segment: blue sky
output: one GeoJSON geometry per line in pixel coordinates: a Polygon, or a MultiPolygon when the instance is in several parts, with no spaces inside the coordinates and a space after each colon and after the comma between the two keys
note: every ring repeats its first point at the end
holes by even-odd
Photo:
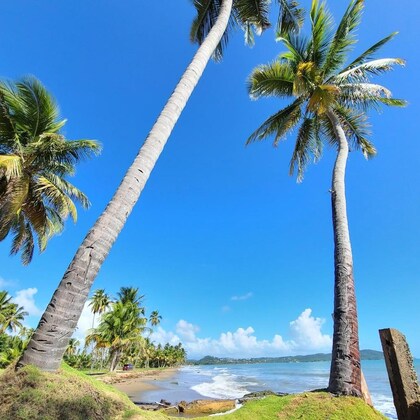
{"type": "MultiPolygon", "coordinates": [[[[192,355],[209,353],[243,355],[302,353],[329,349],[332,330],[333,280],[333,248],[329,189],[334,151],[327,148],[321,162],[309,167],[302,185],[287,173],[294,140],[292,135],[275,150],[269,142],[244,147],[245,139],[268,116],[287,103],[276,99],[250,101],[246,92],[246,78],[256,65],[270,61],[283,50],[270,29],[257,42],[253,49],[245,48],[240,31],[233,35],[222,64],[210,63],[171,137],[137,205],[93,286],[115,294],[121,285],[137,285],[145,296],[147,310],[159,309],[164,319],[155,339],[183,340],[192,355]]],[[[154,2],[76,1],[70,2],[17,0],[0,4],[2,10],[0,77],[14,79],[30,73],[38,77],[55,96],[68,123],[64,132],[69,139],[90,138],[101,140],[104,149],[101,156],[80,165],[74,183],[87,193],[93,204],[89,211],[80,210],[78,224],[68,223],[62,235],[51,240],[45,253],[35,256],[30,267],[22,267],[19,258],[8,256],[10,241],[0,243],[0,284],[32,310],[29,322],[34,326],[84,236],[105,207],[195,50],[188,38],[194,11],[188,0],[154,2]]],[[[377,329],[394,326],[406,334],[414,355],[420,357],[420,265],[419,261],[420,213],[419,141],[415,123],[419,113],[419,92],[415,85],[420,65],[414,42],[419,36],[419,5],[414,2],[404,9],[397,0],[368,0],[356,51],[360,51],[397,29],[401,34],[382,50],[381,57],[403,57],[408,64],[377,80],[411,103],[406,109],[387,109],[371,115],[372,138],[379,152],[375,159],[367,163],[359,153],[350,153],[347,176],[347,195],[359,313],[361,348],[381,349],[377,329]]],[[[348,2],[330,2],[337,21],[348,2]]]]}

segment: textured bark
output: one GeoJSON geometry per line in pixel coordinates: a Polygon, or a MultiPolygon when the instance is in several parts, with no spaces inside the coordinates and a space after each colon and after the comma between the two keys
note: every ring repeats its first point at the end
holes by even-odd
{"type": "Polygon", "coordinates": [[[334,295],[334,327],[332,357],[329,386],[329,391],[335,394],[345,395],[362,396],[361,383],[361,371],[358,332],[358,324],[355,291],[353,271],[353,262],[347,216],[345,189],[345,171],[349,151],[347,139],[338,119],[333,112],[329,111],[327,115],[333,125],[335,134],[338,141],[338,152],[333,172],[331,193],[334,240],[334,264],[335,268],[334,295]]]}
{"type": "Polygon", "coordinates": [[[224,0],[216,23],[195,55],[161,113],[135,159],[110,202],[82,243],[64,275],[47,308],[27,348],[19,362],[18,367],[28,364],[33,364],[43,370],[51,371],[58,368],[67,345],[75,329],[93,282],[100,268],[138,199],[160,154],[170,135],[174,126],[201,76],[213,52],[219,43],[227,27],[232,7],[232,0],[224,0]]]}

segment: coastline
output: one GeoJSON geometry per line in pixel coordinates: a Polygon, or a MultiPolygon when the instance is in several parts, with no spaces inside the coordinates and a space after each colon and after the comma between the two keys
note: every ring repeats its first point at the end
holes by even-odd
{"type": "Polygon", "coordinates": [[[149,391],[157,391],[162,388],[161,384],[165,381],[168,381],[176,375],[179,369],[178,367],[173,367],[169,368],[161,368],[130,371],[128,372],[117,372],[114,374],[110,374],[99,377],[97,379],[105,383],[112,385],[120,391],[128,395],[129,397],[135,393],[137,397],[143,393],[149,391]]]}

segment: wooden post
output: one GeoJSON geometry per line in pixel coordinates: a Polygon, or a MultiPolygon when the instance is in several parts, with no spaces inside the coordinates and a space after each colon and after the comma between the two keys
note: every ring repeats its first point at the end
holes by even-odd
{"type": "Polygon", "coordinates": [[[416,420],[420,419],[420,389],[417,380],[417,376],[413,364],[413,360],[405,336],[397,330],[388,328],[379,330],[380,337],[393,396],[394,402],[399,420],[416,420]]]}

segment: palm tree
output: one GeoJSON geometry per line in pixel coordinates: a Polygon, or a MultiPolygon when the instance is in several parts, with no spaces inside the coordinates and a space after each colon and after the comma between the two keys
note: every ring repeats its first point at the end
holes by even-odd
{"type": "Polygon", "coordinates": [[[119,300],[112,305],[112,309],[103,315],[101,322],[97,328],[86,338],[86,342],[97,342],[110,348],[110,354],[111,358],[110,371],[114,371],[117,367],[124,350],[129,349],[132,344],[137,341],[142,340],[141,334],[145,329],[146,319],[141,316],[136,306],[130,302],[124,304],[119,300]]]}
{"type": "Polygon", "coordinates": [[[70,356],[72,356],[76,354],[80,345],[80,341],[75,338],[71,338],[65,352],[65,355],[70,356]]]}
{"type": "Polygon", "coordinates": [[[367,137],[366,111],[370,108],[377,108],[381,105],[404,106],[404,101],[392,98],[390,91],[384,87],[370,82],[370,76],[378,75],[404,63],[400,58],[371,59],[378,49],[393,38],[395,33],[379,41],[349,64],[344,66],[348,53],[356,42],[354,33],[360,22],[363,5],[362,0],[352,0],[334,33],[332,18],[323,2],[313,0],[310,13],[311,33],[309,38],[296,35],[288,35],[281,38],[287,49],[275,62],[255,68],[249,79],[249,93],[254,98],[272,96],[281,97],[294,97],[293,102],[270,117],[249,137],[248,143],[274,136],[275,146],[289,132],[301,122],[290,166],[291,175],[297,169],[298,182],[302,180],[304,171],[311,158],[318,160],[321,155],[323,141],[330,144],[338,151],[333,171],[331,192],[335,255],[334,259],[335,275],[334,298],[334,328],[332,358],[329,391],[338,394],[361,396],[361,376],[358,337],[358,326],[353,271],[353,262],[347,218],[345,190],[345,173],[349,147],[361,150],[366,158],[374,157],[376,150],[367,137]]]}
{"type": "Polygon", "coordinates": [[[21,259],[26,266],[32,259],[34,250],[34,236],[37,235],[39,251],[44,251],[48,241],[53,235],[61,232],[64,226],[64,222],[70,214],[75,222],[78,214],[74,202],[78,202],[86,209],[90,204],[86,196],[65,178],[75,173],[75,164],[82,159],[98,152],[100,148],[97,142],[89,140],[68,141],[60,132],[66,120],[59,120],[59,112],[55,101],[38,80],[29,76],[16,83],[0,82],[0,241],[5,239],[9,234],[13,235],[11,254],[22,252],[21,259]]]}
{"type": "Polygon", "coordinates": [[[121,287],[119,292],[117,294],[119,298],[119,301],[123,304],[127,304],[129,303],[141,308],[141,311],[144,315],[144,309],[140,307],[140,303],[141,304],[144,297],[144,295],[139,295],[138,290],[138,288],[132,287],[121,287]]]}
{"type": "Polygon", "coordinates": [[[15,303],[12,302],[11,298],[6,291],[0,291],[0,334],[4,334],[8,330],[12,332],[15,332],[23,327],[22,323],[21,323],[28,314],[28,313],[24,311],[24,308],[15,303]]]}
{"type": "MultiPolygon", "coordinates": [[[[28,347],[17,366],[32,364],[44,370],[57,370],[59,364],[68,342],[76,326],[91,286],[110,250],[138,199],[179,117],[212,55],[219,58],[227,39],[226,30],[238,23],[245,28],[246,40],[252,42],[252,29],[259,33],[268,27],[268,0],[193,0],[198,15],[193,23],[191,31],[191,40],[198,42],[200,46],[147,137],[133,163],[129,168],[116,192],[104,211],[83,241],[66,271],[45,312],[28,347]]],[[[286,4],[290,7],[283,11],[282,19],[288,23],[282,27],[298,25],[301,13],[294,0],[281,0],[280,4],[286,4]]]]}
{"type": "Polygon", "coordinates": [[[152,311],[149,317],[149,321],[151,326],[154,327],[159,325],[162,319],[162,317],[157,310],[153,311],[152,311]]]}
{"type": "Polygon", "coordinates": [[[91,310],[93,314],[92,327],[93,329],[94,327],[95,315],[104,313],[109,307],[111,304],[111,300],[109,296],[105,291],[104,289],[99,289],[95,291],[89,304],[90,307],[91,305],[91,310]]]}

